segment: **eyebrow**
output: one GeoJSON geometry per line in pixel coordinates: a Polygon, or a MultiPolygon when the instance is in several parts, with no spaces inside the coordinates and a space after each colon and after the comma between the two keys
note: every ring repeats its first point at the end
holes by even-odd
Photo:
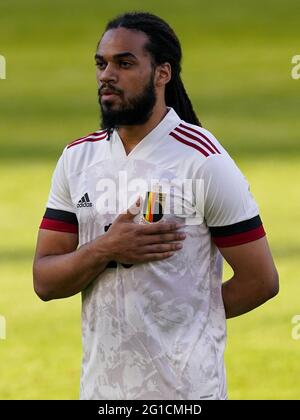
{"type": "MultiPolygon", "coordinates": [[[[133,54],[130,52],[123,52],[121,53],[120,53],[113,55],[113,59],[118,59],[128,57],[126,58],[131,58],[135,60],[137,60],[137,57],[133,54]]],[[[94,56],[96,60],[99,59],[104,60],[104,58],[103,56],[99,54],[95,54],[95,56],[94,56]]]]}

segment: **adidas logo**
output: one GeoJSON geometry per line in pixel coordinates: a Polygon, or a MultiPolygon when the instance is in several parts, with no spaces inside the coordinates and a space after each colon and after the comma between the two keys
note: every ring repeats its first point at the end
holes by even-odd
{"type": "Polygon", "coordinates": [[[92,203],[91,203],[89,198],[88,193],[85,193],[83,197],[81,198],[77,204],[77,208],[86,207],[92,207],[92,203]]]}

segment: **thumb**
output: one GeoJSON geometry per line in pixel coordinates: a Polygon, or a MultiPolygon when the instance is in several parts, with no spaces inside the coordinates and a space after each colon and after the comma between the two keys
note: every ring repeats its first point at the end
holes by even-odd
{"type": "Polygon", "coordinates": [[[133,205],[132,205],[125,211],[119,215],[117,219],[118,221],[127,222],[132,222],[134,218],[141,210],[141,199],[139,196],[138,198],[133,205]]]}

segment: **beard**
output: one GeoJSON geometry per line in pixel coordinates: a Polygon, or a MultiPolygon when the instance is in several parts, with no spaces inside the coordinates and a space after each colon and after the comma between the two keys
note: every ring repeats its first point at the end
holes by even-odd
{"type": "MultiPolygon", "coordinates": [[[[102,123],[100,128],[110,130],[123,126],[127,126],[142,125],[148,121],[153,111],[154,106],[156,102],[156,96],[154,84],[154,77],[152,74],[148,83],[140,94],[134,97],[129,99],[115,110],[113,108],[113,104],[108,101],[103,105],[101,101],[101,97],[99,94],[101,89],[98,91],[102,123]]],[[[116,89],[109,85],[105,86],[122,96],[122,91],[116,89]]]]}

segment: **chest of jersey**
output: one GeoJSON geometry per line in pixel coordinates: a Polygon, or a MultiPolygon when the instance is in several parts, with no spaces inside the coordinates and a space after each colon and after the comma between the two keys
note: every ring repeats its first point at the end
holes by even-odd
{"type": "Polygon", "coordinates": [[[175,220],[188,225],[201,224],[203,220],[203,213],[200,209],[203,205],[203,187],[201,180],[188,178],[187,173],[179,173],[171,169],[162,167],[154,163],[139,159],[126,160],[122,159],[108,159],[89,166],[80,172],[71,176],[70,181],[70,190],[72,199],[76,212],[79,224],[94,224],[98,225],[97,234],[104,233],[106,226],[113,222],[117,215],[124,212],[140,198],[141,202],[141,210],[134,220],[139,223],[161,223],[165,221],[175,220]]]}

